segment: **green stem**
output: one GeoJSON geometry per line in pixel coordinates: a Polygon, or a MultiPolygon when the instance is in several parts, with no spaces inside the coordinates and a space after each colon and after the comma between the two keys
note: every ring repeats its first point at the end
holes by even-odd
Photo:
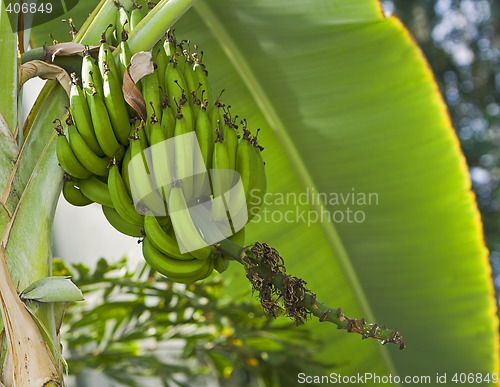
{"type": "MultiPolygon", "coordinates": [[[[275,250],[266,245],[256,244],[244,248],[227,239],[220,242],[219,248],[225,255],[229,256],[244,266],[249,276],[247,275],[255,290],[261,291],[265,284],[272,285],[272,292],[276,294],[276,300],[282,299],[285,305],[294,302],[294,311],[302,307],[323,322],[327,321],[336,324],[338,329],[343,329],[350,333],[356,333],[361,334],[363,339],[372,338],[382,341],[382,344],[395,343],[401,349],[406,348],[401,334],[396,329],[392,330],[374,323],[368,323],[363,319],[350,318],[343,314],[340,308],[330,307],[316,300],[316,295],[303,287],[304,281],[286,274],[284,266],[279,264],[281,259],[275,250]],[[251,279],[254,274],[261,278],[258,282],[251,279]],[[259,251],[266,250],[270,252],[267,256],[259,251]],[[273,262],[268,259],[273,257],[279,258],[273,262]],[[254,247],[266,247],[258,250],[254,247]]],[[[268,304],[264,307],[269,311],[273,310],[268,304]]],[[[288,316],[296,318],[297,314],[288,316]]],[[[273,308],[277,306],[274,300],[273,308]]]]}
{"type": "Polygon", "coordinates": [[[116,7],[114,4],[113,0],[102,0],[94,10],[75,37],[73,41],[79,43],[90,45],[98,45],[103,31],[110,24],[116,24],[116,7]]]}
{"type": "MultiPolygon", "coordinates": [[[[130,34],[129,41],[129,46],[133,54],[145,50],[151,49],[156,43],[166,32],[197,0],[162,0],[134,29],[130,34]]],[[[74,42],[97,45],[101,37],[102,32],[107,25],[115,23],[115,19],[113,11],[115,6],[112,0],[102,0],[84,24],[78,33],[75,37],[74,42]]],[[[53,63],[63,68],[69,73],[75,72],[78,76],[81,70],[81,58],[78,56],[67,56],[63,57],[57,57],[53,63]]],[[[24,52],[21,58],[21,62],[25,63],[32,60],[45,60],[45,51],[40,47],[24,52]]],[[[113,54],[116,55],[120,52],[118,47],[113,54]]]]}
{"type": "MultiPolygon", "coordinates": [[[[80,77],[81,71],[82,61],[82,57],[78,55],[74,55],[70,56],[56,56],[53,63],[58,66],[64,69],[70,74],[74,72],[80,77]]],[[[45,52],[43,47],[39,47],[25,52],[21,55],[21,64],[23,64],[33,60],[40,60],[45,61],[45,52]]]]}
{"type": "Polygon", "coordinates": [[[130,34],[128,43],[132,54],[142,51],[150,50],[156,43],[166,32],[197,0],[161,0],[134,29],[130,34]]]}
{"type": "Polygon", "coordinates": [[[21,64],[34,60],[44,60],[45,58],[45,52],[43,48],[44,47],[38,47],[24,52],[21,56],[21,64]]]}
{"type": "Polygon", "coordinates": [[[228,239],[227,239],[220,242],[220,247],[219,247],[222,253],[228,256],[232,257],[232,258],[240,263],[243,263],[241,259],[241,254],[245,249],[245,248],[228,239]]]}

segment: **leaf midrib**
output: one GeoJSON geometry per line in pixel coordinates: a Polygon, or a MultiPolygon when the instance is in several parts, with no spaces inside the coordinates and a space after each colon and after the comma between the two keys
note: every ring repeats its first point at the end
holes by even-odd
{"type": "MultiPolygon", "coordinates": [[[[251,69],[248,65],[243,55],[228,33],[223,24],[205,1],[199,1],[193,6],[221,46],[226,55],[249,90],[256,104],[262,113],[276,137],[294,170],[300,184],[304,188],[316,189],[313,179],[305,166],[301,157],[286,130],[285,126],[276,111],[273,105],[251,69]]],[[[374,322],[374,316],[370,306],[344,246],[336,229],[332,223],[321,222],[321,226],[333,251],[339,262],[350,285],[356,299],[366,319],[374,322]]],[[[395,373],[395,366],[388,353],[378,346],[382,358],[390,372],[395,373]]],[[[314,208],[321,213],[324,203],[315,203],[314,208]]]]}

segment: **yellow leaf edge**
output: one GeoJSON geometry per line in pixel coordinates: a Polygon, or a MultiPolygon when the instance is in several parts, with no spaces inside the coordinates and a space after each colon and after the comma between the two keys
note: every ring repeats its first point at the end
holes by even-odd
{"type": "MultiPolygon", "coordinates": [[[[451,117],[438,86],[435,76],[424,54],[415,39],[407,29],[399,18],[393,15],[388,18],[401,33],[404,39],[413,47],[418,61],[420,62],[425,75],[428,79],[433,88],[432,100],[436,105],[441,113],[440,116],[442,126],[446,131],[451,142],[458,160],[460,171],[463,177],[463,185],[471,209],[473,214],[473,221],[475,233],[475,239],[481,244],[481,260],[483,263],[485,281],[488,285],[491,324],[491,328],[494,333],[495,339],[493,344],[495,348],[493,362],[496,368],[492,372],[498,373],[500,369],[500,345],[499,322],[495,291],[492,279],[492,271],[489,259],[489,252],[485,244],[484,230],[476,200],[476,196],[473,192],[469,173],[467,163],[455,130],[452,124],[451,117]]],[[[385,17],[380,7],[381,17],[385,17]]]]}

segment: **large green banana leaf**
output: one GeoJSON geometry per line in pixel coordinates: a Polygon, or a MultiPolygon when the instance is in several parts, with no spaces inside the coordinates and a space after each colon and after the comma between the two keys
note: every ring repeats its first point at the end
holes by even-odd
{"type": "MultiPolygon", "coordinates": [[[[344,313],[396,327],[404,334],[407,349],[403,351],[336,330],[333,325],[310,321],[304,329],[311,329],[316,337],[323,340],[324,348],[318,357],[337,365],[334,370],[344,375],[368,372],[432,376],[446,372],[450,379],[455,372],[492,372],[498,369],[498,324],[490,270],[478,212],[471,192],[467,169],[443,102],[426,62],[408,33],[395,17],[385,19],[376,0],[342,0],[295,2],[287,0],[201,0],[175,24],[177,37],[199,44],[203,51],[215,94],[224,87],[223,101],[231,105],[233,113],[247,118],[251,129],[262,128],[259,138],[263,146],[269,183],[269,203],[247,229],[248,243],[257,240],[275,246],[285,258],[289,273],[304,278],[320,300],[332,306],[342,306],[344,313]],[[309,192],[307,204],[304,193],[296,206],[292,194],[309,192]],[[322,202],[310,192],[323,193],[322,202]],[[308,224],[308,215],[321,218],[308,224]]],[[[239,295],[249,287],[239,267],[233,266],[228,274],[241,277],[227,291],[239,295]]],[[[46,32],[59,33],[55,24],[47,24],[34,31],[33,40],[37,45],[47,38],[46,32]]]]}

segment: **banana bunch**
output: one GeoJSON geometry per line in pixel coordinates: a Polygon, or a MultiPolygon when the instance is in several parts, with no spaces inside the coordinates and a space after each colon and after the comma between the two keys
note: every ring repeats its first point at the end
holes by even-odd
{"type": "Polygon", "coordinates": [[[127,25],[136,26],[143,14],[136,2],[130,15],[121,7],[117,13],[117,29],[108,28],[103,34],[97,61],[87,52],[83,54],[81,84],[73,73],[69,110],[63,121],[57,120],[57,158],[65,172],[63,194],[66,200],[77,207],[94,203],[100,204],[105,217],[114,228],[127,235],[141,238],[144,258],[152,268],[174,281],[187,283],[206,278],[215,270],[223,272],[230,262],[217,250],[215,242],[227,237],[240,245],[244,243],[244,226],[259,210],[266,187],[265,167],[256,135],[252,136],[244,119],[237,125],[237,119],[219,97],[214,100],[207,79],[208,74],[197,51],[190,53],[189,42],[177,43],[171,30],[151,51],[155,70],[141,79],[137,84],[146,105],[146,120],[126,103],[122,89],[123,77],[131,58],[127,42],[127,25]],[[121,38],[119,55],[113,56],[107,40],[121,38]]]}

